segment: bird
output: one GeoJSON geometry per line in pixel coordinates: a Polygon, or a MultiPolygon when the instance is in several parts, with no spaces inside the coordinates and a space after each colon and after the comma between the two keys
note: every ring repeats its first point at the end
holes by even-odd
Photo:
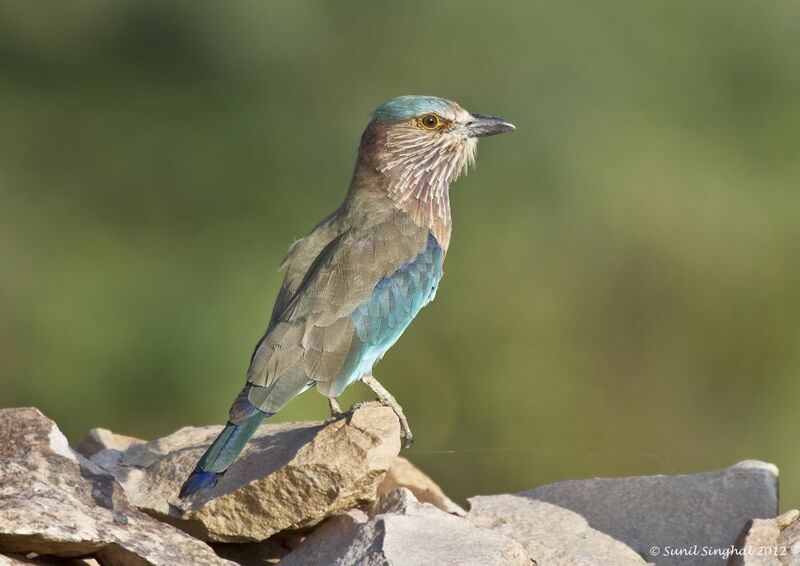
{"type": "Polygon", "coordinates": [[[292,244],[280,267],[285,274],[265,331],[252,355],[244,386],[229,409],[228,422],[198,462],[181,489],[180,497],[187,497],[211,487],[229,469],[262,422],[277,413],[299,394],[313,388],[327,398],[332,418],[343,415],[336,399],[350,385],[359,380],[373,391],[378,400],[353,406],[376,403],[390,407],[400,420],[403,445],[408,447],[414,439],[400,404],[373,375],[373,367],[397,341],[421,309],[434,299],[443,273],[443,264],[451,239],[450,185],[475,162],[478,138],[517,130],[513,124],[499,117],[470,113],[454,101],[433,96],[409,95],[389,99],[375,110],[362,136],[352,178],[343,203],[302,238],[292,244]]]}

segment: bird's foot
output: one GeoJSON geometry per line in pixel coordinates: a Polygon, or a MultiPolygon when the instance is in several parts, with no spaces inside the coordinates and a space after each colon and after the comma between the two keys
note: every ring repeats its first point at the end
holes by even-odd
{"type": "Polygon", "coordinates": [[[400,419],[402,431],[401,430],[402,442],[402,447],[407,449],[411,447],[414,442],[414,438],[409,426],[407,422],[404,417],[400,419]]]}
{"type": "Polygon", "coordinates": [[[413,444],[414,440],[409,424],[399,405],[391,403],[389,400],[383,400],[379,399],[375,400],[358,402],[352,405],[349,412],[353,412],[358,409],[368,407],[389,407],[394,411],[400,422],[401,428],[401,439],[403,448],[408,448],[413,444]]]}
{"type": "Polygon", "coordinates": [[[414,440],[408,422],[400,405],[396,400],[370,373],[361,378],[362,382],[370,388],[377,396],[380,404],[390,407],[399,419],[401,427],[402,447],[407,448],[412,445],[414,440]]]}

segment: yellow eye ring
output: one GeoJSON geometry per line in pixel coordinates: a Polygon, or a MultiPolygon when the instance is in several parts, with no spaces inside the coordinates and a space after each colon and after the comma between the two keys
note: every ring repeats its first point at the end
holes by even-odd
{"type": "Polygon", "coordinates": [[[423,115],[419,119],[419,124],[424,128],[429,130],[433,130],[441,126],[443,122],[441,118],[438,115],[431,113],[423,115]]]}

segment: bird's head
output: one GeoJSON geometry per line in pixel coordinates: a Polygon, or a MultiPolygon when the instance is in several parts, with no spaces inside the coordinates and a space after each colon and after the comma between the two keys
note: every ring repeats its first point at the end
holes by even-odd
{"type": "Polygon", "coordinates": [[[478,138],[516,130],[515,126],[503,119],[469,112],[453,101],[431,96],[404,96],[388,100],[376,110],[363,136],[352,187],[356,194],[362,189],[383,191],[419,224],[429,228],[442,246],[446,249],[450,238],[450,219],[449,186],[475,159],[478,138]]]}
{"type": "Polygon", "coordinates": [[[365,134],[365,140],[377,161],[379,171],[391,179],[391,190],[402,193],[410,191],[419,193],[423,191],[435,194],[446,191],[450,183],[458,177],[475,159],[478,138],[516,130],[511,123],[496,117],[470,113],[453,101],[431,96],[410,95],[394,98],[384,103],[374,112],[373,119],[365,134]]]}

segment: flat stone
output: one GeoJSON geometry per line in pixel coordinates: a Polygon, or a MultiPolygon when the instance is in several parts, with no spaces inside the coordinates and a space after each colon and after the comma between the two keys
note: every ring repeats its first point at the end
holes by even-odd
{"type": "Polygon", "coordinates": [[[531,566],[531,562],[520,544],[498,533],[478,527],[465,519],[445,512],[430,504],[418,502],[410,490],[401,488],[383,496],[368,514],[359,510],[352,510],[329,520],[309,535],[305,542],[282,560],[280,566],[333,566],[368,565],[419,566],[435,564],[457,564],[461,566],[511,566],[518,565],[531,566]]]}
{"type": "Polygon", "coordinates": [[[45,559],[49,556],[78,557],[96,556],[102,564],[114,566],[140,566],[144,564],[170,566],[179,564],[216,565],[233,564],[216,556],[209,546],[140,512],[128,502],[121,487],[113,478],[70,449],[66,439],[53,422],[33,408],[0,410],[0,552],[25,557],[34,553],[45,559]]]}
{"type": "Polygon", "coordinates": [[[133,444],[126,451],[103,450],[92,456],[92,461],[119,479],[130,501],[140,509],[201,539],[218,542],[262,541],[279,532],[310,527],[329,517],[375,500],[377,489],[400,449],[400,428],[398,419],[390,408],[369,406],[359,409],[348,416],[328,423],[276,423],[261,426],[236,462],[214,487],[186,499],[178,498],[180,486],[194,468],[199,458],[220,431],[221,427],[184,428],[166,437],[142,444],[133,444]]]}
{"type": "Polygon", "coordinates": [[[529,557],[538,564],[557,566],[631,566],[648,564],[645,560],[626,544],[592,528],[582,516],[559,506],[518,495],[499,495],[474,497],[469,499],[471,506],[467,519],[479,526],[493,530],[517,541],[524,547],[529,557]]]}
{"type": "Polygon", "coordinates": [[[800,566],[800,510],[791,510],[773,519],[754,519],[747,524],[736,543],[735,548],[728,561],[728,566],[800,566]]]}
{"type": "MultiPolygon", "coordinates": [[[[778,470],[774,465],[756,461],[746,461],[718,471],[686,475],[603,478],[558,482],[520,493],[518,497],[552,504],[581,515],[592,528],[625,543],[649,560],[657,561],[659,565],[686,565],[687,556],[678,554],[682,549],[730,547],[747,522],[753,518],[771,518],[778,514],[778,470]]],[[[719,555],[691,556],[693,565],[720,564],[719,555]]]]}
{"type": "Polygon", "coordinates": [[[461,515],[466,515],[465,510],[448,498],[440,487],[428,476],[408,460],[402,457],[397,457],[389,469],[382,484],[378,487],[377,494],[380,497],[401,487],[409,489],[420,502],[432,504],[446,512],[461,515]]]}

